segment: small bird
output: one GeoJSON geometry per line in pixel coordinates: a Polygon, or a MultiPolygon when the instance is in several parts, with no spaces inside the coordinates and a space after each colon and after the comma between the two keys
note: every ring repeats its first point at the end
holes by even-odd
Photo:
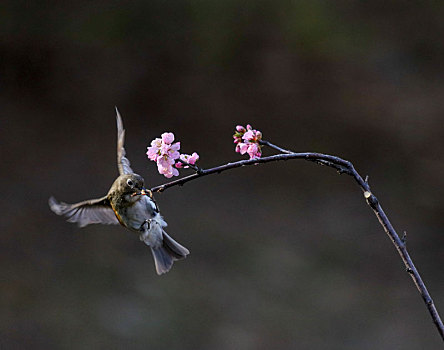
{"type": "Polygon", "coordinates": [[[54,213],[68,217],[67,222],[76,222],[81,227],[91,224],[120,224],[132,231],[138,233],[140,240],[150,247],[153,255],[156,269],[158,275],[168,272],[171,268],[174,261],[185,258],[189,253],[188,249],[178,243],[167,234],[164,229],[167,225],[160,214],[158,207],[154,200],[152,192],[144,187],[144,179],[139,175],[134,173],[126,156],[124,145],[125,132],[120,114],[116,107],[117,131],[117,166],[120,174],[114,182],[107,195],[101,198],[88,200],[73,204],[58,202],[53,196],[49,200],[49,206],[54,213]]]}

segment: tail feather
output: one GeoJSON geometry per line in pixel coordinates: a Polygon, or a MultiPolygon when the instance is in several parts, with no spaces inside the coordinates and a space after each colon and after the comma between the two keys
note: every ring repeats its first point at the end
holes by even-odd
{"type": "Polygon", "coordinates": [[[163,239],[162,246],[156,247],[150,247],[154,258],[155,263],[156,271],[158,275],[164,274],[170,270],[174,262],[178,260],[183,259],[189,254],[189,250],[178,243],[167,234],[163,231],[163,239]]]}
{"type": "Polygon", "coordinates": [[[168,251],[178,260],[185,258],[185,257],[190,253],[189,250],[177,242],[172,238],[164,231],[163,232],[163,247],[168,251]]]}

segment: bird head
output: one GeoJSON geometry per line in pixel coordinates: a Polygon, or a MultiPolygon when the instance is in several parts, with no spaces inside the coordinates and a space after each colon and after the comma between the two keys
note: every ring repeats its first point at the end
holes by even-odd
{"type": "Polygon", "coordinates": [[[152,192],[144,187],[144,178],[137,174],[123,174],[116,179],[110,191],[119,195],[119,196],[123,196],[129,201],[138,200],[139,196],[146,195],[152,196],[152,192]]]}

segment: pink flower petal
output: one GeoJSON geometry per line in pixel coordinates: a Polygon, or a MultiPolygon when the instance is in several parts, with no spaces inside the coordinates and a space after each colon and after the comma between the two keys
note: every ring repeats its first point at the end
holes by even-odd
{"type": "Polygon", "coordinates": [[[176,151],[180,150],[180,142],[177,142],[173,144],[170,147],[170,148],[172,151],[176,151]]]}
{"type": "Polygon", "coordinates": [[[238,144],[239,146],[239,153],[244,154],[247,152],[248,148],[248,144],[244,143],[240,143],[238,144]]]}
{"type": "Polygon", "coordinates": [[[151,143],[151,146],[155,147],[160,148],[161,144],[162,144],[162,140],[159,138],[154,139],[151,143]]]}
{"type": "Polygon", "coordinates": [[[157,161],[158,156],[158,148],[154,147],[148,147],[147,155],[149,159],[153,161],[157,161]]]}
{"type": "Polygon", "coordinates": [[[196,162],[197,161],[199,160],[199,155],[195,152],[193,152],[193,153],[190,158],[189,157],[188,163],[194,165],[196,162]]]}
{"type": "Polygon", "coordinates": [[[158,162],[157,164],[158,170],[159,173],[162,174],[166,173],[167,172],[167,168],[162,165],[162,164],[158,162]]]}
{"type": "Polygon", "coordinates": [[[241,133],[245,133],[246,131],[246,130],[243,126],[239,125],[237,125],[236,128],[237,131],[241,133]]]}
{"type": "Polygon", "coordinates": [[[174,140],[174,134],[169,132],[168,132],[161,134],[162,141],[167,144],[171,144],[174,140]]]}
{"type": "Polygon", "coordinates": [[[256,143],[252,143],[250,144],[249,144],[247,152],[249,154],[250,158],[251,159],[258,158],[261,156],[261,152],[259,147],[256,143]]]}
{"type": "Polygon", "coordinates": [[[180,153],[177,151],[176,151],[172,153],[169,153],[169,157],[174,160],[179,158],[180,157],[180,153]]]}
{"type": "Polygon", "coordinates": [[[159,157],[157,161],[157,164],[164,168],[172,167],[170,166],[175,163],[174,160],[168,157],[162,156],[163,157],[159,157]]]}
{"type": "Polygon", "coordinates": [[[242,137],[243,140],[245,140],[249,141],[254,140],[255,136],[255,134],[253,130],[250,130],[246,132],[242,137]]]}

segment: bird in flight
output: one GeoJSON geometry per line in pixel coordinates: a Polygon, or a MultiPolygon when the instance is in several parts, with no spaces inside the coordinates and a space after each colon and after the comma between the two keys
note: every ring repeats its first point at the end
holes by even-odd
{"type": "Polygon", "coordinates": [[[125,132],[120,114],[116,107],[117,131],[117,162],[119,175],[105,196],[97,199],[92,199],[73,204],[58,202],[53,196],[49,200],[49,206],[54,213],[65,216],[68,222],[75,222],[81,227],[91,224],[120,224],[139,235],[140,240],[149,246],[153,255],[157,274],[161,275],[169,271],[176,260],[183,259],[189,254],[189,250],[177,242],[166,233],[164,229],[167,225],[160,213],[151,191],[144,188],[144,179],[132,170],[124,148],[125,132]]]}

